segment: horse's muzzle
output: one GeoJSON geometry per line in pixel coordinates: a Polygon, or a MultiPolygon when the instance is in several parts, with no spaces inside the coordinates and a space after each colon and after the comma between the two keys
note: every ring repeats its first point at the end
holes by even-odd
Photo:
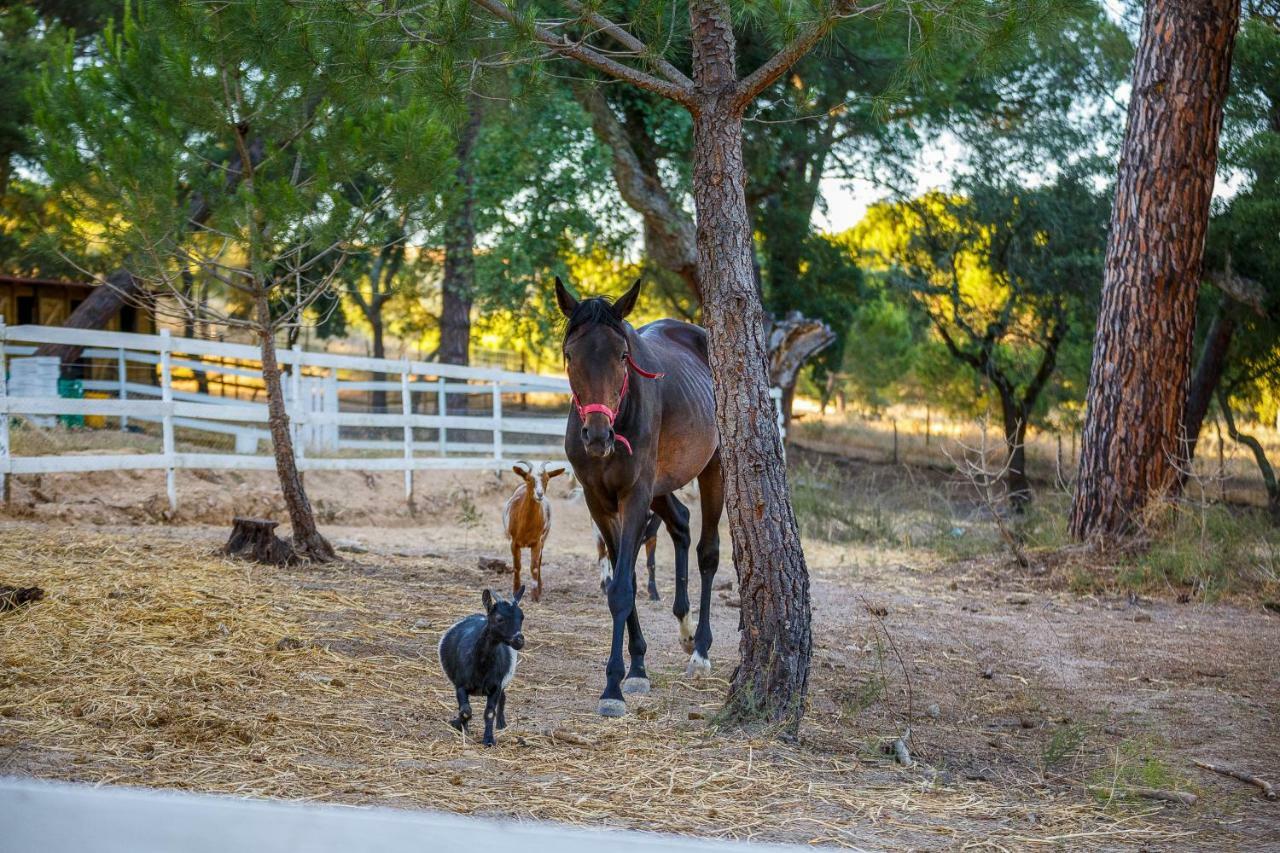
{"type": "Polygon", "coordinates": [[[596,458],[605,458],[613,452],[615,439],[614,429],[608,423],[597,425],[585,425],[582,429],[582,438],[585,449],[589,456],[596,458]]]}

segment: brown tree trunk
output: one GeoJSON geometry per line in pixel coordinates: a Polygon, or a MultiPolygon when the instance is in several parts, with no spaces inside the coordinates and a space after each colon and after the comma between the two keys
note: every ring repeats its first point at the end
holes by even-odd
{"type": "Polygon", "coordinates": [[[1228,352],[1236,324],[1232,309],[1225,300],[1219,304],[1208,329],[1201,354],[1192,379],[1183,418],[1183,427],[1186,467],[1193,460],[1200,430],[1226,366],[1228,352]]]}
{"type": "Polygon", "coordinates": [[[694,117],[693,189],[697,213],[698,258],[722,446],[727,512],[741,591],[741,662],[731,684],[725,712],[730,719],[770,719],[798,725],[807,693],[811,647],[809,580],[794,514],[790,504],[782,446],[774,422],[768,383],[768,351],[762,307],[754,284],[752,230],[744,193],[745,175],[742,148],[742,113],[730,103],[735,82],[735,43],[729,4],[723,0],[692,0],[690,14],[699,106],[694,117]]]}
{"type": "Polygon", "coordinates": [[[442,287],[442,308],[440,322],[440,344],[438,358],[445,363],[463,365],[469,364],[470,316],[475,283],[474,262],[475,238],[474,215],[474,174],[471,160],[482,117],[482,108],[477,98],[471,97],[467,123],[460,130],[454,153],[458,163],[455,175],[459,196],[457,205],[446,223],[444,239],[445,254],[442,287]]]}
{"type": "Polygon", "coordinates": [[[320,534],[296,464],[289,418],[286,411],[268,299],[264,291],[258,294],[257,310],[263,378],[265,383],[269,417],[268,424],[271,436],[278,477],[293,531],[292,544],[298,554],[317,562],[329,562],[337,559],[331,544],[320,534]]]}
{"type": "MultiPolygon", "coordinates": [[[[381,312],[382,304],[376,291],[377,285],[375,281],[375,289],[372,295],[372,305],[376,306],[375,310],[367,318],[370,322],[372,333],[372,353],[374,358],[379,359],[385,358],[384,326],[381,312]]],[[[372,410],[384,414],[387,410],[387,392],[380,388],[372,393],[372,410]]],[[[374,372],[372,381],[379,382],[387,382],[387,373],[374,372]]]]}
{"type": "Polygon", "coordinates": [[[1005,479],[1009,501],[1015,511],[1020,511],[1031,501],[1032,493],[1026,469],[1025,443],[1027,427],[1027,413],[1020,408],[1011,389],[997,388],[1000,396],[1007,464],[1005,479]]]}
{"type": "Polygon", "coordinates": [[[1177,460],[1182,457],[1180,439],[1190,366],[1196,302],[1233,44],[1239,18],[1239,0],[1153,0],[1146,5],[1135,63],[1127,128],[1120,159],[1088,396],[1080,466],[1070,523],[1071,534],[1078,539],[1113,539],[1134,531],[1150,502],[1177,489],[1177,460]]]}

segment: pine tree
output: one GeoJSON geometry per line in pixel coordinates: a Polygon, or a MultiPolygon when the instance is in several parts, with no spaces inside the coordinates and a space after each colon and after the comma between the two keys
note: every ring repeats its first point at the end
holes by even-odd
{"type": "Polygon", "coordinates": [[[308,322],[309,308],[328,295],[336,273],[349,255],[387,238],[375,226],[379,221],[419,221],[430,212],[431,186],[447,169],[450,133],[435,109],[413,91],[430,90],[422,78],[371,81],[362,71],[382,34],[348,26],[334,16],[321,23],[305,19],[289,4],[254,0],[233,4],[151,4],[126,12],[121,29],[107,28],[94,62],[78,63],[71,52],[42,81],[37,111],[41,160],[65,200],[78,206],[80,219],[126,249],[128,275],[151,294],[163,293],[189,316],[250,331],[259,343],[277,472],[293,530],[294,551],[315,561],[332,560],[334,551],[319,532],[296,465],[276,348],[277,333],[308,322]],[[182,279],[191,272],[218,284],[219,300],[192,301],[182,279]]]}

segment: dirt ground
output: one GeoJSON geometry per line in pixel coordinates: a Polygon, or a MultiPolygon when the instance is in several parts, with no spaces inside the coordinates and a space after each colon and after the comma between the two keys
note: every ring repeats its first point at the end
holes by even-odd
{"type": "Polygon", "coordinates": [[[168,520],[161,473],[22,479],[0,524],[0,583],[43,586],[46,600],[0,616],[0,773],[274,797],[402,806],[710,836],[886,849],[1280,849],[1280,803],[1263,800],[1256,788],[1197,768],[1191,759],[1224,763],[1280,781],[1280,617],[1258,606],[1075,596],[1049,576],[1029,576],[999,558],[953,563],[926,549],[805,542],[813,583],[815,648],[809,712],[794,744],[761,732],[722,731],[713,722],[736,656],[737,599],[727,547],[713,606],[713,677],[689,681],[671,613],[671,551],[663,536],[658,553],[661,602],[639,602],[655,689],[614,722],[593,715],[607,653],[608,611],[599,589],[586,508],[565,483],[556,488],[541,604],[526,604],[526,646],[497,748],[485,750],[445,725],[455,706],[434,654],[438,637],[454,620],[478,609],[481,588],[509,590],[511,579],[479,568],[480,558],[508,556],[500,528],[501,504],[516,479],[477,474],[419,476],[416,516],[404,505],[400,475],[309,474],[307,486],[344,563],[276,569],[225,560],[216,554],[231,514],[281,514],[267,477],[225,474],[180,477],[181,510],[168,520]],[[901,767],[883,750],[909,723],[915,766],[901,767]],[[1200,798],[1191,807],[1135,796],[1138,788],[1184,791],[1200,798]]]}

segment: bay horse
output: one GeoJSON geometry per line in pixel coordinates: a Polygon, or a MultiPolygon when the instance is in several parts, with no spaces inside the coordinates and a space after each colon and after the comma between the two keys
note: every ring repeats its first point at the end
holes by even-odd
{"type": "Polygon", "coordinates": [[[625,694],[645,694],[651,689],[644,661],[647,649],[635,606],[636,584],[635,565],[650,510],[663,520],[675,549],[675,591],[673,612],[679,623],[681,645],[690,656],[688,675],[709,673],[711,591],[719,559],[719,523],[723,508],[723,488],[719,438],[705,329],[668,318],[635,329],[625,320],[639,297],[641,281],[614,302],[599,297],[576,300],[557,276],[555,290],[558,307],[567,320],[562,349],[574,402],[566,424],[565,451],[583,491],[590,515],[603,536],[614,573],[606,591],[613,624],[605,687],[598,704],[598,714],[614,718],[626,714],[625,694]],[[699,484],[702,529],[696,551],[701,581],[700,608],[696,630],[691,625],[688,588],[689,511],[673,493],[696,478],[699,484]],[[631,668],[624,673],[621,647],[626,630],[631,668]]]}

